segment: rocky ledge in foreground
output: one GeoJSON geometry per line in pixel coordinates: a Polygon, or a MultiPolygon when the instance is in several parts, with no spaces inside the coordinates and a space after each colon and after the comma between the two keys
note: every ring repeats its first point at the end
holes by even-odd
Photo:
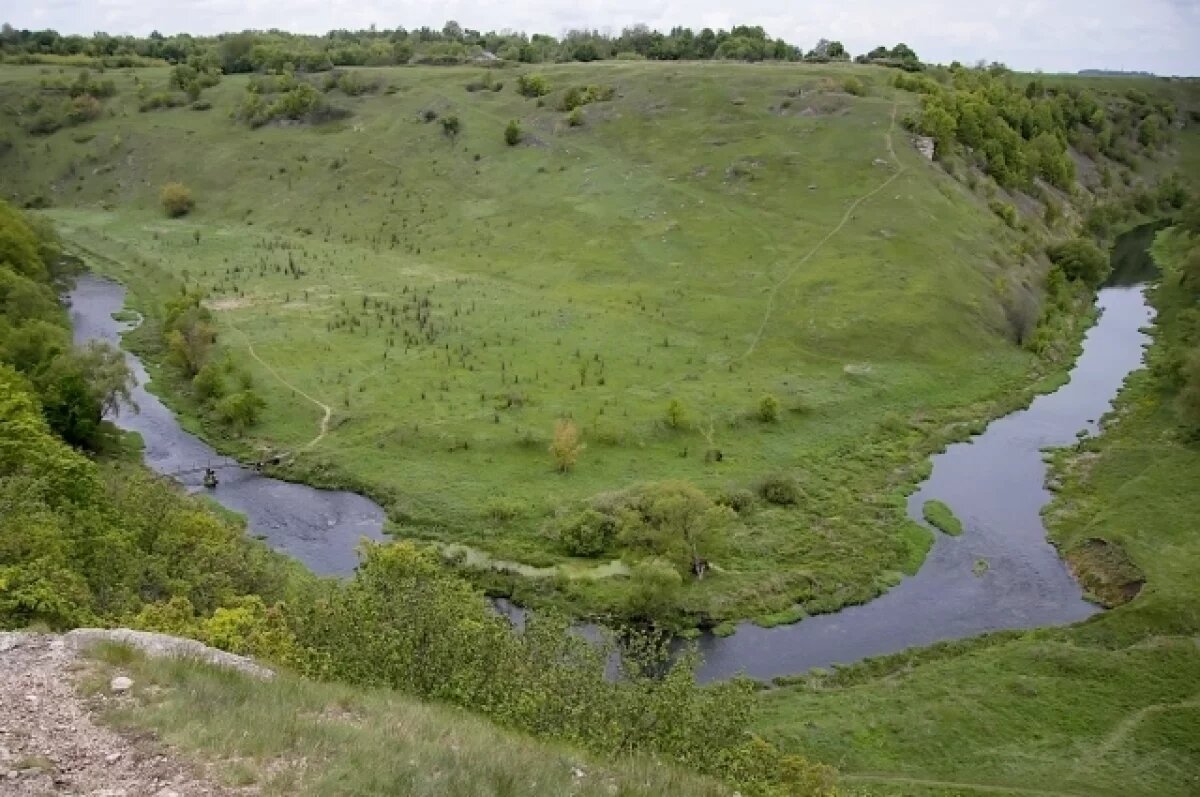
{"type": "MultiPolygon", "coordinates": [[[[0,757],[0,793],[17,797],[51,794],[90,795],[94,797],[192,797],[241,794],[210,781],[199,768],[151,739],[126,737],[94,721],[93,708],[76,692],[75,681],[81,668],[77,662],[78,652],[96,644],[107,642],[129,645],[152,657],[189,657],[265,679],[275,676],[273,671],[246,658],[213,649],[196,641],[126,629],[79,629],[60,635],[19,632],[0,633],[0,757]]],[[[118,676],[112,680],[106,701],[120,701],[134,684],[128,677],[118,676]]]]}

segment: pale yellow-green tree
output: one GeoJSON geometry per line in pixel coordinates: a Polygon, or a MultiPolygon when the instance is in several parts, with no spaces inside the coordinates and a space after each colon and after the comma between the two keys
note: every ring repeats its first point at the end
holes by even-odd
{"type": "Polygon", "coordinates": [[[555,427],[553,436],[549,449],[559,472],[565,473],[574,467],[580,454],[585,447],[577,426],[572,420],[564,418],[557,421],[555,427]]]}

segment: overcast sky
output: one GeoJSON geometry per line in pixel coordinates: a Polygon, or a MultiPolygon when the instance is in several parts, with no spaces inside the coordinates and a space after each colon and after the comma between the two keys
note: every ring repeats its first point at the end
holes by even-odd
{"type": "Polygon", "coordinates": [[[385,0],[0,0],[0,19],[20,28],[52,28],[64,33],[203,33],[272,28],[318,34],[334,28],[441,26],[448,18],[479,30],[507,28],[558,35],[572,27],[589,27],[613,32],[639,22],[664,31],[675,25],[729,29],[734,24],[762,25],[772,35],[809,48],[820,36],[842,41],[855,55],[882,43],[908,42],[924,60],[936,62],[998,60],[1024,70],[1073,71],[1083,68],[1143,70],[1166,74],[1200,75],[1200,0],[801,0],[664,0],[657,4],[639,0],[450,0],[441,3],[385,0]]]}

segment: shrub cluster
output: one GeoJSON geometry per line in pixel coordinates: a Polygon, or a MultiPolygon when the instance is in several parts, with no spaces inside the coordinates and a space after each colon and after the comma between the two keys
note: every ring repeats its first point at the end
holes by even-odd
{"type": "Polygon", "coordinates": [[[520,95],[529,98],[535,98],[543,96],[550,92],[550,87],[549,82],[544,75],[537,73],[524,73],[519,76],[517,82],[517,90],[520,95]]]}
{"type": "Polygon", "coordinates": [[[285,120],[317,123],[345,117],[349,112],[329,104],[318,90],[310,82],[296,78],[293,73],[276,76],[259,76],[252,78],[247,87],[247,92],[238,108],[234,112],[233,116],[253,128],[259,127],[275,120],[285,120]]]}
{"type": "Polygon", "coordinates": [[[615,95],[615,88],[611,86],[591,85],[584,86],[571,86],[565,90],[558,104],[558,110],[565,112],[570,112],[590,103],[611,101],[615,95]]]}
{"type": "Polygon", "coordinates": [[[1027,187],[1036,176],[1066,190],[1072,186],[1076,168],[1067,151],[1070,145],[1089,155],[1099,152],[1115,160],[1132,164],[1135,154],[1152,152],[1166,142],[1168,128],[1178,112],[1169,101],[1149,98],[1140,92],[1100,96],[1088,89],[1048,87],[1038,78],[1019,86],[1007,70],[997,65],[987,69],[974,69],[955,64],[941,75],[943,83],[927,75],[896,75],[895,86],[922,94],[922,111],[914,123],[919,132],[934,138],[937,155],[944,157],[963,151],[1004,187],[1027,187]]]}
{"type": "Polygon", "coordinates": [[[23,126],[30,135],[48,135],[60,129],[80,125],[99,118],[103,111],[103,106],[100,101],[90,94],[85,93],[69,97],[49,100],[38,97],[28,97],[23,109],[29,118],[23,126]]]}

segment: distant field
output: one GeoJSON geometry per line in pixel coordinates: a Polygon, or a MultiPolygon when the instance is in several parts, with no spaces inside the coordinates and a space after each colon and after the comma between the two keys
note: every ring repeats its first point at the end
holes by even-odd
{"type": "MultiPolygon", "coordinates": [[[[799,480],[804,498],[793,508],[758,504],[738,516],[712,577],[685,585],[684,608],[717,619],[774,613],[799,600],[812,612],[867,599],[919,565],[930,537],[904,518],[901,494],[928,452],[1031,379],[1036,360],[1010,342],[998,296],[1010,285],[1037,285],[1041,276],[1022,262],[1017,237],[973,194],[920,157],[896,119],[915,108],[915,95],[893,91],[884,68],[841,66],[615,63],[539,67],[553,90],[542,106],[515,93],[517,69],[491,70],[504,90],[467,92],[479,68],[389,68],[361,70],[382,89],[362,96],[327,95],[353,115],[321,126],[272,125],[252,130],[230,118],[248,79],[233,75],[202,94],[212,108],[138,111],[133,80],[165,84],[167,69],[109,70],[118,90],[99,121],[34,139],[15,134],[15,114],[0,116],[15,144],[2,160],[7,193],[45,197],[50,216],[95,269],[124,279],[148,312],[183,283],[207,290],[221,329],[220,345],[251,371],[268,409],[249,439],[223,442],[244,453],[261,446],[301,452],[292,472],[307,479],[356,485],[384,499],[399,534],[472,546],[487,555],[540,568],[538,575],[584,575],[613,557],[573,561],[546,528],[554,513],[632,484],[682,478],[716,496],[779,475],[799,480]],[[586,445],[573,472],[558,474],[546,449],[557,418],[573,418],[586,445]],[[585,106],[583,126],[571,127],[556,106],[565,87],[610,85],[615,99],[585,106]],[[187,183],[198,202],[191,216],[169,221],[158,207],[159,187],[171,179],[187,183]],[[458,116],[462,130],[453,141],[425,112],[458,116]],[[526,132],[522,144],[506,147],[502,129],[513,118],[526,132]],[[760,420],[759,403],[768,393],[779,400],[778,420],[760,420]],[[864,81],[866,96],[843,93],[848,74],[864,81]],[[329,432],[318,440],[322,404],[334,412],[329,432]],[[667,408],[676,400],[683,413],[672,427],[667,408]]],[[[529,587],[601,611],[621,602],[624,579],[545,578],[529,587]]],[[[0,67],[0,102],[11,110],[50,67],[0,67]]]]}

